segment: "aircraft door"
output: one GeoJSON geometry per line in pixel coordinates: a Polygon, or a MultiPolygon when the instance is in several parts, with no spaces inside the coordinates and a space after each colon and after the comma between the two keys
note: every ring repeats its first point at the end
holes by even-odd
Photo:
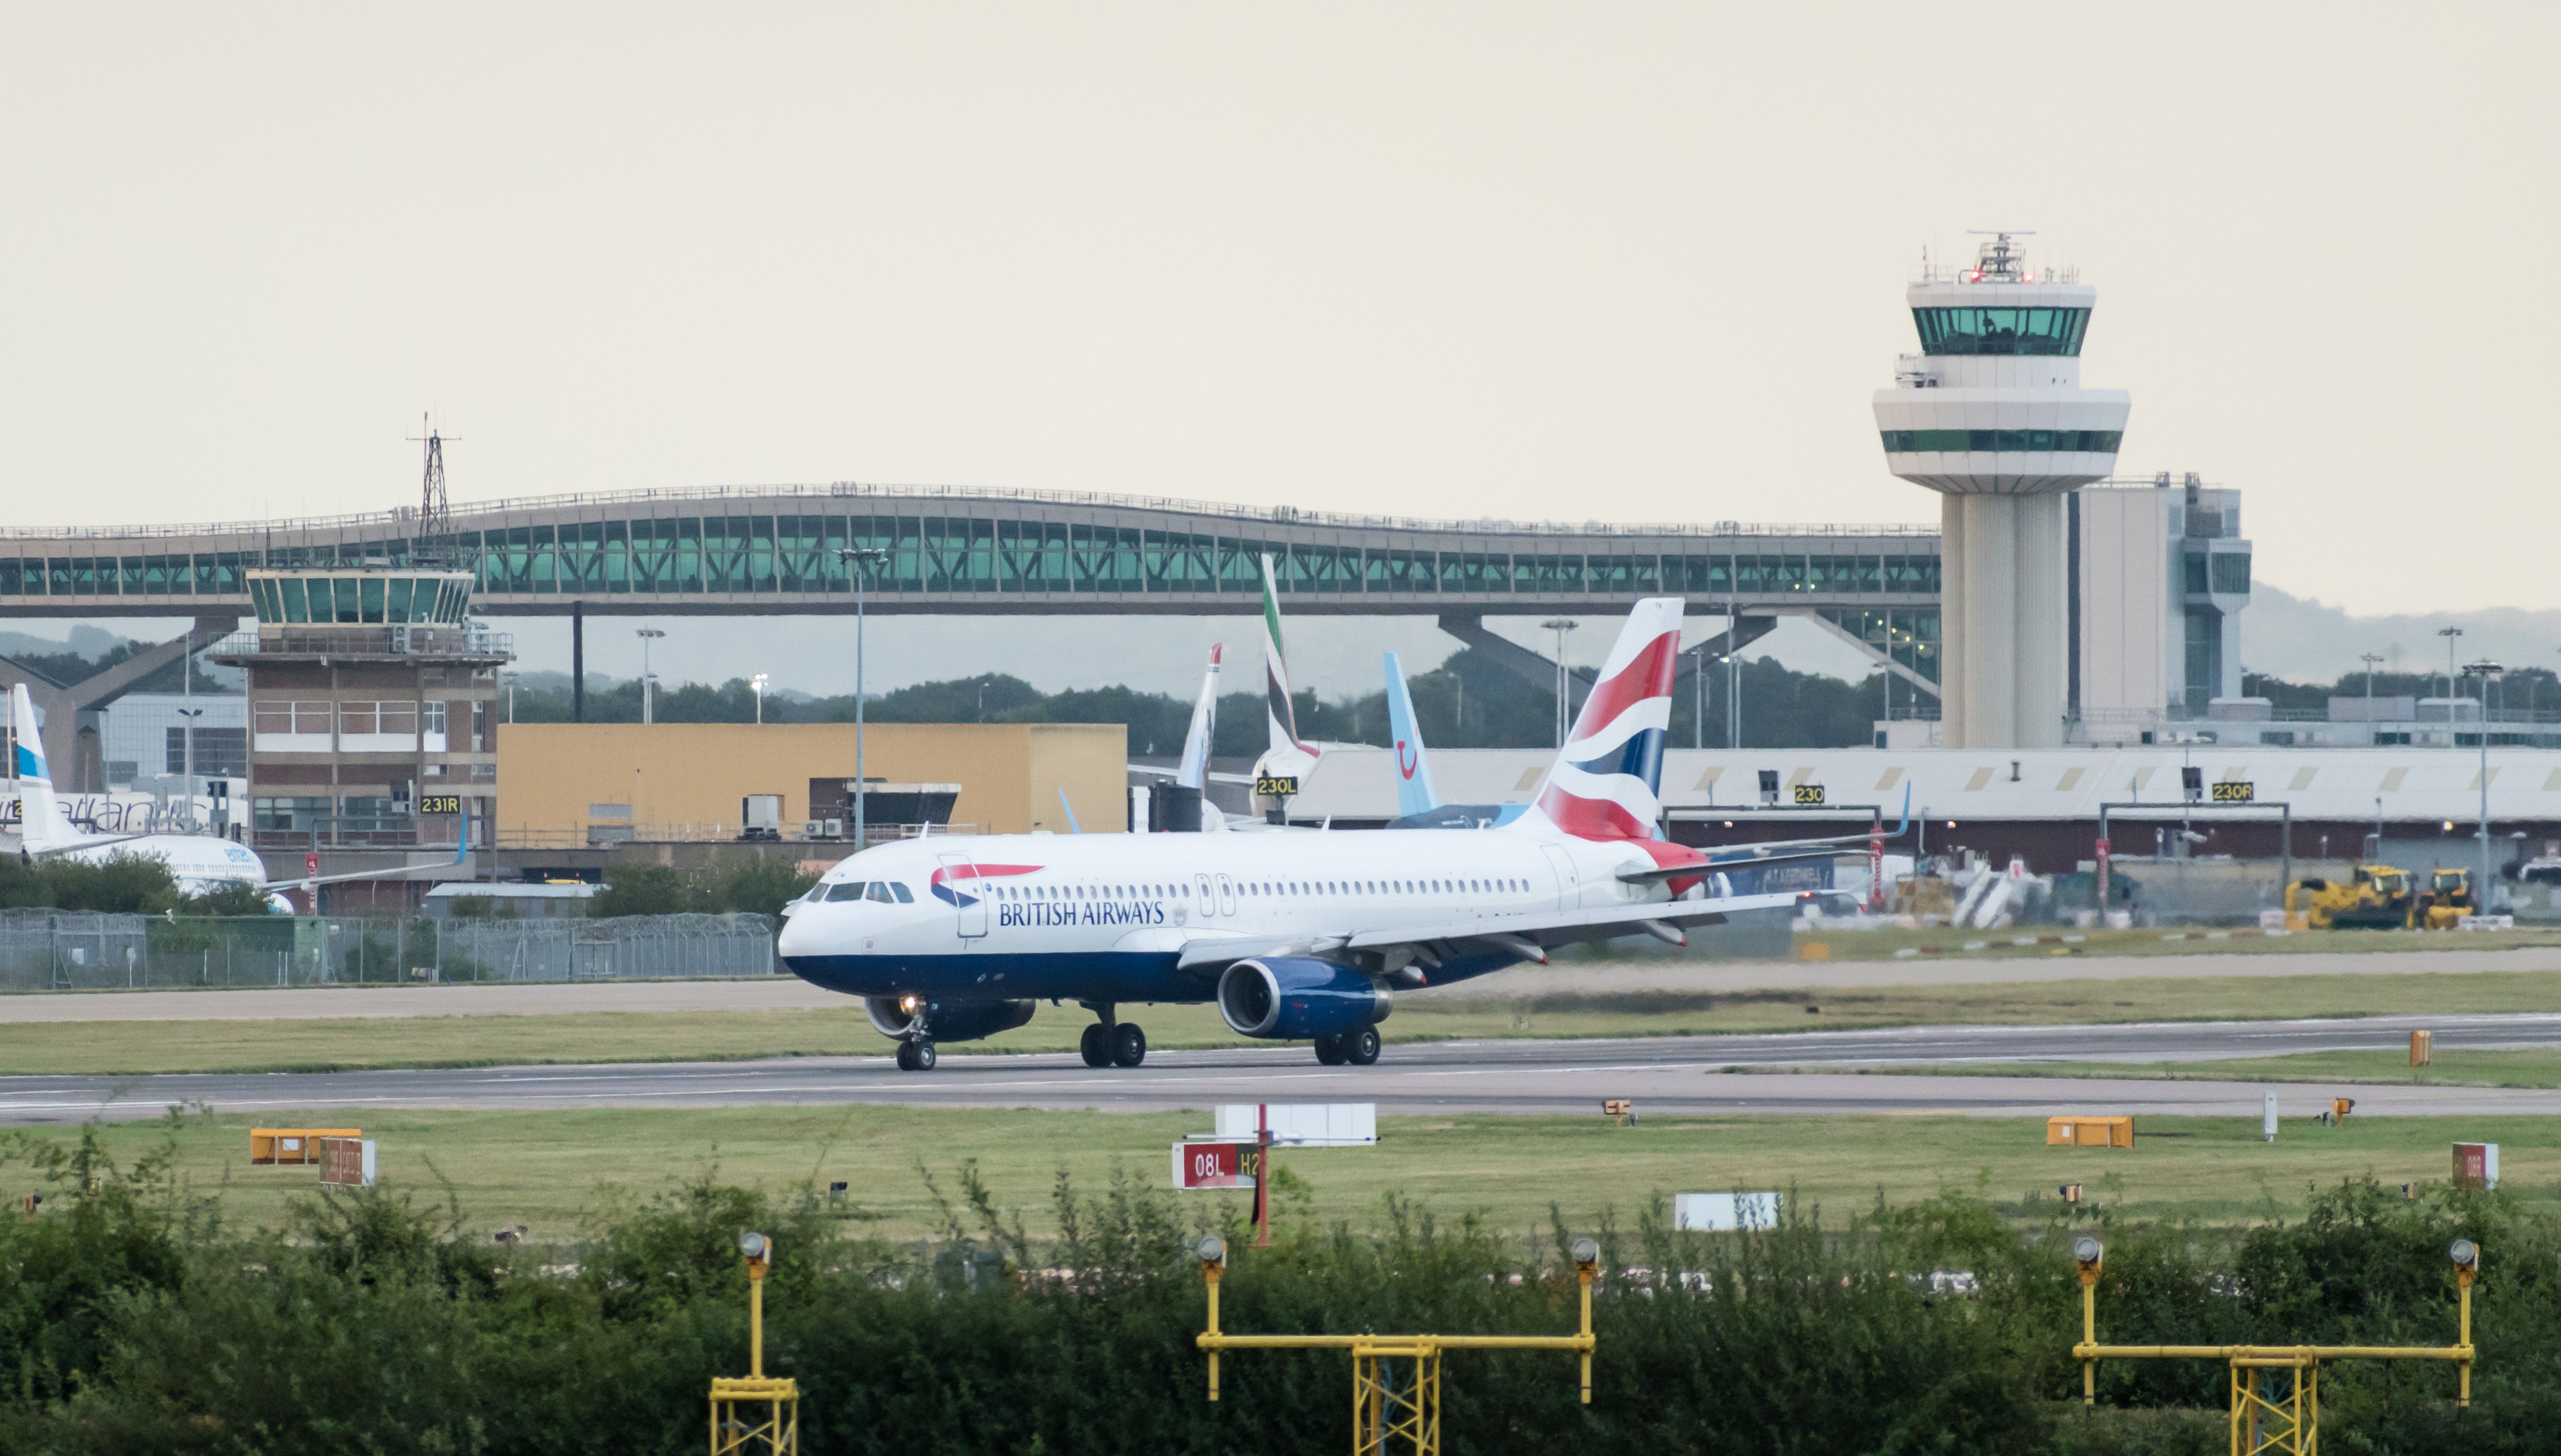
{"type": "Polygon", "coordinates": [[[1216,894],[1218,913],[1223,916],[1232,915],[1237,912],[1237,893],[1234,882],[1229,875],[1222,873],[1216,876],[1216,894]]]}
{"type": "Polygon", "coordinates": [[[1211,878],[1205,872],[1192,876],[1194,887],[1194,913],[1201,918],[1207,918],[1215,912],[1215,901],[1211,878]]]}
{"type": "Polygon", "coordinates": [[[1563,910],[1579,908],[1581,900],[1581,889],[1578,875],[1569,852],[1561,846],[1550,844],[1541,846],[1556,882],[1556,908],[1563,910]]]}
{"type": "Polygon", "coordinates": [[[943,886],[950,890],[957,907],[957,934],[964,939],[983,937],[988,929],[985,886],[976,876],[973,863],[968,857],[957,855],[938,856],[943,871],[943,886]]]}

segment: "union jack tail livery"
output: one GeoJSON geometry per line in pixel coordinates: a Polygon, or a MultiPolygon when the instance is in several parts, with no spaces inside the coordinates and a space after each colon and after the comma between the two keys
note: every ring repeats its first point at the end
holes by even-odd
{"type": "Polygon", "coordinates": [[[1660,812],[1660,774],[1684,606],[1682,598],[1646,598],[1636,604],[1606,661],[1536,801],[1537,816],[1523,816],[1522,825],[1537,817],[1570,836],[1588,840],[1655,840],[1660,812]]]}

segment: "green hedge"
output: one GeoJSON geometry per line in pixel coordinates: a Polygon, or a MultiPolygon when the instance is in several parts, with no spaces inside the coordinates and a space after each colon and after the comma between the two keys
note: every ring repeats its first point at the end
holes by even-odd
{"type": "MultiPolygon", "coordinates": [[[[1203,1399],[1202,1284],[1185,1248],[1235,1205],[1178,1201],[1131,1175],[1088,1191],[1059,1180],[1060,1240],[1035,1245],[962,1168],[942,1235],[924,1249],[886,1246],[824,1198],[776,1199],[703,1179],[604,1212],[575,1246],[500,1247],[451,1209],[393,1190],[313,1196],[281,1230],[228,1228],[216,1202],[173,1183],[161,1158],[110,1168],[94,1143],[23,1138],[0,1147],[7,1185],[50,1189],[39,1216],[0,1220],[0,1449],[34,1452],[623,1453],[700,1450],[708,1375],[745,1371],[745,1286],[734,1238],[751,1225],[776,1235],[768,1366],[802,1382],[805,1449],[815,1453],[1300,1452],[1340,1449],[1348,1440],[1348,1360],[1341,1352],[1241,1352],[1227,1359],[1223,1402],[1203,1399]]],[[[1390,1203],[1363,1228],[1291,1226],[1270,1251],[1240,1249],[1222,1297],[1229,1329],[1266,1331],[1569,1331],[1577,1297],[1560,1251],[1573,1232],[1595,1232],[1605,1248],[1594,1404],[1577,1405],[1571,1357],[1528,1353],[1451,1354],[1445,1375],[1447,1450],[1663,1453],[2203,1452],[2222,1450],[2220,1366],[2123,1362],[2104,1368],[2100,1410],[2084,1412],[2068,1349],[2079,1324],[2070,1237],[2094,1227],[2109,1241],[2102,1333],[2117,1342],[2448,1342],[2455,1322],[2445,1244],[2462,1234],[2484,1246],[2475,1406],[2454,1409],[2450,1369],[2342,1363],[2323,1374],[2324,1433],[2338,1452],[2549,1452],[2561,1427],[2561,1226],[2495,1196],[2431,1189],[2418,1201],[2352,1182],[2319,1196],[2304,1222],[2231,1231],[2113,1224],[2104,1212],[2021,1230],[1972,1198],[1793,1215],[1777,1230],[1735,1236],[1672,1233],[1653,1210],[1600,1230],[1502,1230],[1390,1203]]]]}

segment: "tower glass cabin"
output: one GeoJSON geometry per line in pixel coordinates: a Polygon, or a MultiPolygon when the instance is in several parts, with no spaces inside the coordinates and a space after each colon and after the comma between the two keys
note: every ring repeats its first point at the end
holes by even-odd
{"type": "Polygon", "coordinates": [[[1942,495],[1942,745],[1980,748],[2058,746],[2065,738],[2067,636],[2064,494],[2112,474],[2132,404],[2126,391],[2084,389],[2078,365],[2096,295],[2073,272],[2032,268],[2011,233],[1981,243],[1974,263],[1963,268],[1925,265],[1906,293],[1923,352],[1899,360],[1894,387],[1874,394],[1873,407],[1890,471],[1942,495]]]}
{"type": "Polygon", "coordinates": [[[258,625],[220,644],[212,659],[247,672],[253,843],[275,850],[399,849],[456,845],[468,824],[475,842],[484,845],[495,818],[497,669],[513,657],[508,636],[481,630],[467,618],[475,578],[470,572],[382,565],[250,569],[246,580],[258,625]]]}

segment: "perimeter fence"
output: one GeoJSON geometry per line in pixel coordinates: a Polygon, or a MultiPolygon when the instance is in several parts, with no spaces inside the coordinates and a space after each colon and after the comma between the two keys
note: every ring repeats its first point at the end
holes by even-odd
{"type": "Polygon", "coordinates": [[[554,982],[759,976],[776,973],[774,917],[755,914],[689,914],[563,920],[313,917],[174,917],[20,909],[0,912],[0,991],[80,990],[442,983],[554,982]]]}

